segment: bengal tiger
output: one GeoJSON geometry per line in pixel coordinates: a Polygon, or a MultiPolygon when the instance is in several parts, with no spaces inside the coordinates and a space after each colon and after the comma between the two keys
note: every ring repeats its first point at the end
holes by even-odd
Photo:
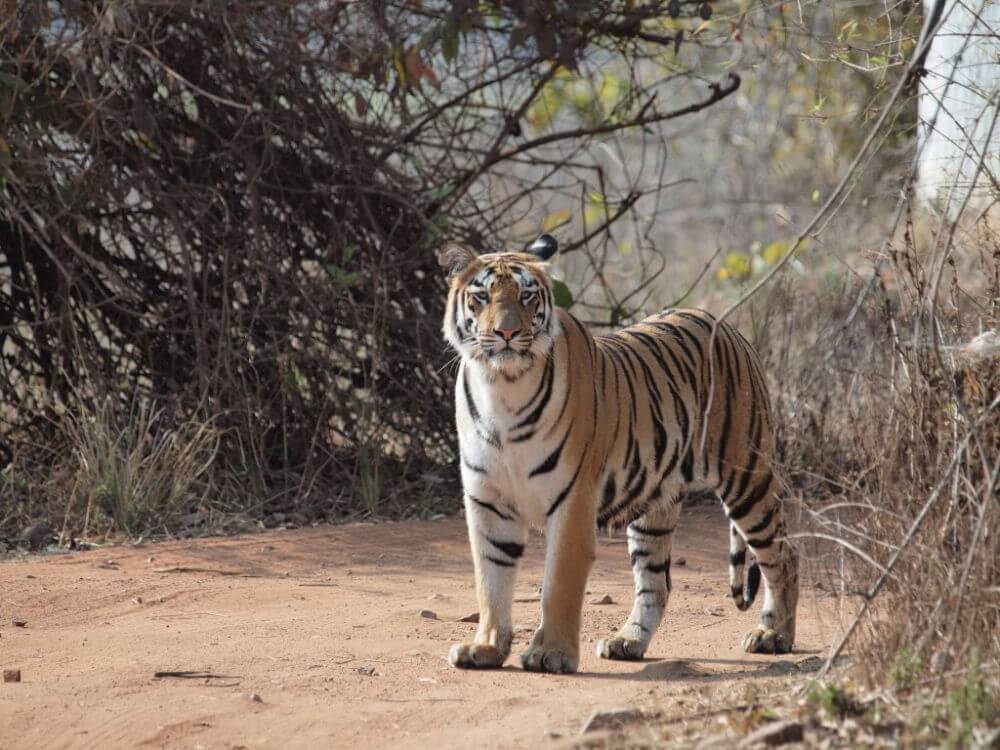
{"type": "Polygon", "coordinates": [[[597,527],[627,528],[627,547],[634,575],[635,597],[631,615],[615,635],[598,642],[598,655],[609,660],[641,660],[664,614],[671,588],[671,545],[684,493],[709,489],[721,499],[731,525],[729,563],[731,597],[741,611],[752,605],[762,574],[766,591],[759,625],[742,641],[746,652],[784,653],[793,648],[798,591],[798,557],[786,537],[772,466],[773,428],[767,391],[758,358],[747,340],[731,325],[718,323],[710,366],[709,347],[715,320],[707,311],[670,308],[611,335],[593,336],[573,314],[555,306],[546,260],[557,251],[556,239],[544,234],[525,251],[479,255],[454,245],[438,254],[450,277],[443,335],[460,356],[455,397],[465,512],[474,566],[480,617],[474,641],[453,645],[448,661],[458,668],[501,668],[511,650],[513,585],[530,527],[545,527],[546,545],[540,624],[520,662],[527,671],[573,673],[579,664],[579,635],[585,586],[595,555],[597,527]],[[743,579],[748,545],[755,559],[743,579]]]}

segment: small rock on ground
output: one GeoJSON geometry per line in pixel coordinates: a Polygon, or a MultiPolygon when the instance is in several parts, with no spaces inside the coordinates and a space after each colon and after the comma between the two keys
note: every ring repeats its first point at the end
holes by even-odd
{"type": "Polygon", "coordinates": [[[747,748],[760,744],[771,747],[778,746],[794,742],[799,742],[803,740],[804,728],[802,724],[796,721],[787,720],[769,723],[746,736],[740,743],[739,748],[747,748]]]}
{"type": "Polygon", "coordinates": [[[257,703],[264,703],[260,695],[256,693],[249,693],[247,697],[249,701],[257,703]]]}
{"type": "Polygon", "coordinates": [[[25,619],[17,617],[12,618],[12,624],[16,627],[26,627],[27,623],[25,619]]]}
{"type": "Polygon", "coordinates": [[[679,558],[675,560],[673,564],[676,566],[685,566],[686,564],[686,558],[682,557],[679,558]]]}
{"type": "Polygon", "coordinates": [[[432,610],[427,609],[423,609],[419,611],[419,616],[423,618],[435,620],[438,619],[436,613],[432,610]]]}
{"type": "Polygon", "coordinates": [[[480,619],[480,616],[478,612],[475,612],[460,618],[459,622],[479,623],[480,619]]]}
{"type": "Polygon", "coordinates": [[[6,683],[21,682],[21,672],[17,669],[6,669],[8,670],[3,670],[2,677],[3,682],[6,683]]]}
{"type": "Polygon", "coordinates": [[[604,594],[603,596],[597,597],[590,600],[589,603],[593,605],[601,605],[612,604],[614,603],[613,599],[610,594],[604,594]]]}
{"type": "Polygon", "coordinates": [[[584,723],[581,733],[616,728],[642,721],[644,717],[642,712],[634,708],[618,707],[619,708],[596,709],[584,723]]]}

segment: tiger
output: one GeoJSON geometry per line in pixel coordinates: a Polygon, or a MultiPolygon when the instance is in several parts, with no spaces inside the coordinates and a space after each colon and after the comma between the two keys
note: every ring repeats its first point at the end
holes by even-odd
{"type": "Polygon", "coordinates": [[[698,309],[667,309],[610,335],[593,335],[575,315],[555,305],[548,261],[558,249],[557,240],[545,233],[525,250],[478,255],[462,245],[448,245],[437,254],[450,279],[443,324],[444,340],[458,353],[455,406],[464,509],[473,562],[480,618],[473,641],[453,644],[447,658],[457,668],[500,668],[509,656],[513,636],[512,609],[515,580],[530,528],[542,528],[546,535],[540,623],[520,660],[524,670],[567,674],[577,671],[583,599],[600,529],[625,529],[634,582],[634,605],[618,633],[597,642],[598,657],[614,660],[642,660],[665,611],[671,589],[671,545],[684,495],[698,491],[715,493],[729,518],[729,577],[731,598],[741,611],[753,604],[762,577],[766,589],[759,625],[742,639],[745,652],[780,654],[793,648],[799,587],[797,554],[786,535],[773,461],[773,418],[761,365],[750,343],[733,327],[698,309]],[[754,558],[745,571],[748,547],[754,558]]]}

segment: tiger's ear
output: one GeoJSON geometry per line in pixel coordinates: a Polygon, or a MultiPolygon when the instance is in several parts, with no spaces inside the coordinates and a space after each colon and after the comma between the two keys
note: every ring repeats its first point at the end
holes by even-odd
{"type": "Polygon", "coordinates": [[[469,249],[460,245],[452,244],[446,246],[437,252],[437,258],[439,263],[442,268],[448,269],[449,277],[455,276],[462,272],[472,261],[476,259],[476,254],[469,249]]]}
{"type": "Polygon", "coordinates": [[[551,235],[546,233],[539,236],[531,245],[527,251],[542,260],[547,260],[558,251],[558,241],[551,235]]]}

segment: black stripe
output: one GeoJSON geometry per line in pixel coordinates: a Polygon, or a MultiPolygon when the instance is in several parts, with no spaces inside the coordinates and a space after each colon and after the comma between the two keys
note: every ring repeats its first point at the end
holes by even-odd
{"type": "MultiPolygon", "coordinates": [[[[535,424],[541,416],[551,397],[553,388],[554,376],[553,371],[550,370],[546,383],[544,395],[536,408],[523,420],[511,429],[515,430],[535,424]]],[[[520,442],[516,438],[513,442],[520,442]]]]}
{"type": "MultiPolygon", "coordinates": [[[[546,513],[546,517],[550,517],[558,508],[568,495],[578,476],[582,467],[584,458],[581,457],[581,460],[572,478],[565,488],[561,492],[546,513]]],[[[584,451],[584,457],[585,457],[587,451],[584,451]]]]}
{"type": "Polygon", "coordinates": [[[497,541],[485,535],[483,536],[495,547],[511,558],[516,560],[522,556],[524,551],[524,545],[514,542],[509,542],[497,541]]]}
{"type": "Polygon", "coordinates": [[[769,547],[774,543],[776,534],[773,534],[762,540],[747,539],[747,542],[749,546],[755,549],[759,549],[769,547]]]}
{"type": "Polygon", "coordinates": [[[775,510],[773,506],[765,515],[761,521],[752,527],[746,530],[746,536],[759,533],[767,528],[770,524],[774,516],[775,510]]]}
{"type": "Polygon", "coordinates": [[[690,483],[693,481],[693,461],[694,453],[693,446],[689,446],[681,465],[681,473],[685,482],[690,483]]]}
{"type": "Polygon", "coordinates": [[[514,567],[515,563],[504,560],[488,555],[483,555],[483,559],[484,559],[502,567],[514,567]]]}
{"type": "Polygon", "coordinates": [[[551,472],[558,464],[561,453],[572,431],[573,423],[571,422],[562,440],[558,446],[545,460],[529,473],[529,479],[537,475],[551,472]]]}
{"type": "MultiPolygon", "coordinates": [[[[679,311],[675,313],[677,316],[695,323],[705,329],[706,331],[711,332],[713,325],[698,316],[684,311],[679,311]]],[[[706,313],[702,313],[710,318],[712,317],[706,313]]]]}
{"type": "Polygon", "coordinates": [[[553,364],[554,358],[547,358],[546,364],[541,377],[537,388],[530,399],[525,405],[515,412],[515,416],[519,416],[531,406],[542,392],[546,384],[553,376],[553,364]]]}
{"type": "Polygon", "coordinates": [[[651,553],[645,550],[640,550],[636,549],[638,550],[633,550],[630,554],[630,561],[633,568],[636,564],[638,559],[641,558],[648,557],[651,553]]]}
{"type": "Polygon", "coordinates": [[[730,566],[737,567],[744,565],[746,558],[746,549],[744,548],[736,552],[729,553],[729,562],[730,566]]]}
{"type": "Polygon", "coordinates": [[[674,528],[643,527],[633,523],[628,528],[633,531],[645,536],[657,537],[664,536],[673,532],[674,528]]]}
{"type": "Polygon", "coordinates": [[[772,475],[768,474],[763,481],[758,484],[752,491],[750,495],[742,502],[728,510],[728,516],[730,520],[737,521],[747,515],[752,509],[765,495],[772,481],[772,475]]]}
{"type": "Polygon", "coordinates": [[[467,368],[463,367],[462,376],[463,374],[463,391],[464,389],[467,404],[467,408],[474,423],[478,423],[480,420],[480,416],[469,387],[467,368]]]}
{"type": "Polygon", "coordinates": [[[508,521],[513,521],[514,517],[501,512],[498,508],[489,502],[483,501],[468,494],[469,499],[481,507],[492,512],[502,519],[508,521]]]}
{"type": "Polygon", "coordinates": [[[483,474],[488,473],[484,467],[472,464],[463,455],[462,460],[463,465],[468,469],[473,472],[479,474],[483,474]]]}
{"type": "Polygon", "coordinates": [[[670,567],[670,559],[661,564],[648,563],[645,567],[646,570],[652,573],[658,574],[663,573],[669,571],[670,567]]]}
{"type": "Polygon", "coordinates": [[[616,485],[614,473],[612,472],[608,477],[605,485],[601,505],[601,509],[605,508],[613,502],[616,496],[616,485]]]}

